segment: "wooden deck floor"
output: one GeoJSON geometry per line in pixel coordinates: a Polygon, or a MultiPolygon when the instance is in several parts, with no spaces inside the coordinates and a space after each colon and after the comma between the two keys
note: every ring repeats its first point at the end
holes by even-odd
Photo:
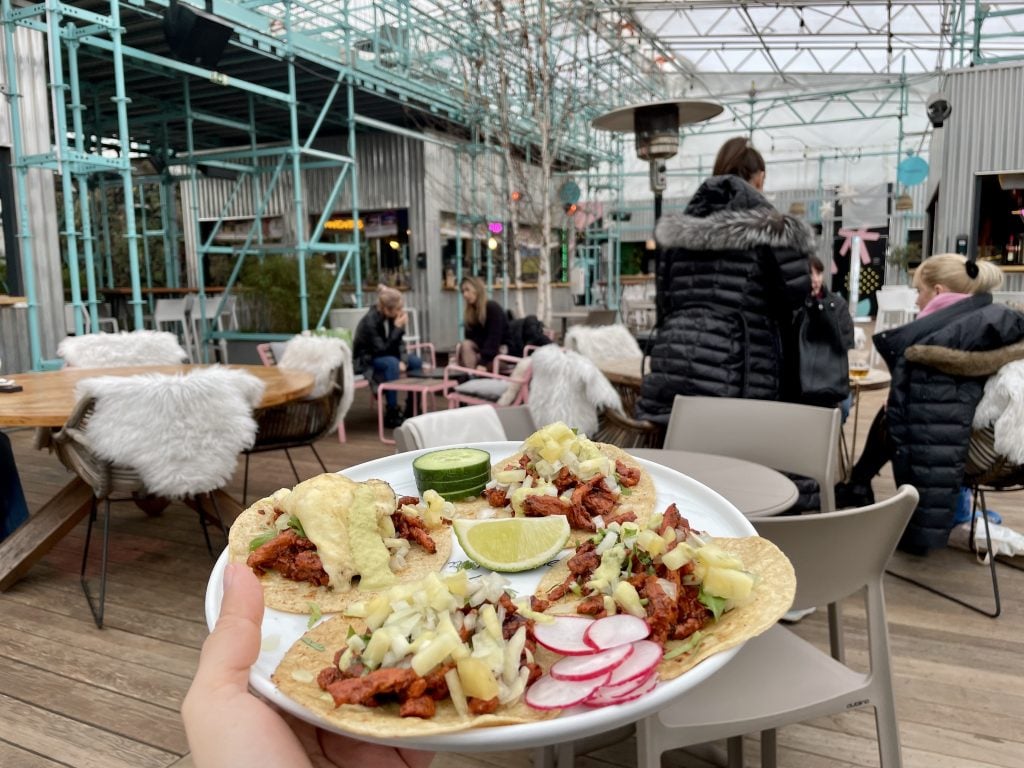
{"type": "MultiPolygon", "coordinates": [[[[188,686],[206,630],[203,618],[203,593],[211,565],[194,512],[175,504],[159,518],[148,518],[132,505],[116,505],[105,630],[96,630],[77,580],[85,525],[79,526],[7,593],[0,593],[0,766],[7,768],[159,768],[191,764],[177,709],[188,686]]],[[[886,584],[904,762],[908,768],[1024,767],[1024,573],[1000,567],[1005,614],[997,620],[982,617],[892,578],[886,584]]],[[[783,729],[779,735],[779,764],[788,768],[831,768],[878,765],[871,712],[861,710],[783,729]]],[[[895,565],[986,601],[986,571],[963,552],[948,550],[923,559],[897,556],[895,565]]],[[[321,453],[332,471],[392,452],[377,440],[375,420],[366,395],[357,393],[346,446],[332,437],[320,442],[321,453]]],[[[31,433],[24,431],[11,434],[31,509],[39,508],[69,477],[54,459],[31,449],[31,433]]],[[[252,459],[250,498],[294,483],[283,454],[266,454],[252,459]]],[[[438,756],[435,768],[485,765],[515,768],[530,766],[531,754],[527,752],[438,756]]],[[[577,759],[580,766],[635,766],[634,743],[630,740],[577,759]]],[[[1016,530],[1024,530],[1024,494],[992,496],[990,502],[1016,530]]],[[[863,664],[863,612],[853,603],[847,608],[851,658],[863,664]]],[[[817,613],[797,625],[801,635],[822,644],[827,636],[824,621],[817,613]]],[[[866,393],[860,413],[860,440],[885,393],[866,393]]],[[[667,766],[707,766],[702,758],[675,751],[664,758],[667,766]]],[[[320,471],[308,451],[296,451],[304,476],[320,471]]],[[[892,480],[885,476],[874,484],[879,497],[892,493],[892,480]]],[[[756,739],[747,739],[748,762],[755,765],[756,739]]],[[[241,468],[229,490],[241,498],[241,468]]]]}

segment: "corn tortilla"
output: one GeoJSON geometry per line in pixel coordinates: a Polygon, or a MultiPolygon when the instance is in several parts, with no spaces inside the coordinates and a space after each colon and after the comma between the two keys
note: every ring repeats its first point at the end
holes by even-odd
{"type": "MultiPolygon", "coordinates": [[[[742,605],[727,612],[703,629],[704,636],[698,647],[692,651],[661,662],[659,669],[659,678],[664,681],[677,677],[712,655],[735,647],[767,630],[779,620],[792,604],[795,595],[796,581],[795,573],[789,560],[775,544],[764,538],[753,536],[738,538],[715,538],[710,540],[722,549],[739,557],[747,570],[755,574],[755,581],[749,600],[742,605]]],[[[545,574],[534,593],[543,598],[549,589],[563,582],[569,575],[567,561],[563,560],[545,574]]],[[[573,613],[578,600],[569,592],[569,597],[552,604],[549,613],[573,613]]],[[[667,651],[687,641],[671,641],[665,646],[667,651]]]]}
{"type": "MultiPolygon", "coordinates": [[[[268,607],[292,613],[309,613],[313,603],[324,613],[340,612],[353,601],[365,599],[367,593],[354,587],[337,590],[330,586],[324,587],[288,579],[270,570],[259,577],[263,585],[264,601],[268,607]]],[[[245,563],[249,555],[249,544],[255,538],[271,530],[273,526],[275,506],[289,493],[285,491],[257,501],[240,515],[232,525],[229,534],[229,562],[245,563]]],[[[405,565],[394,573],[400,582],[416,580],[431,572],[440,571],[451,555],[452,535],[450,526],[445,525],[429,532],[436,546],[436,552],[432,555],[413,542],[405,557],[405,565]]],[[[372,483],[383,483],[383,481],[368,481],[372,483]]]]}
{"type": "MultiPolygon", "coordinates": [[[[449,698],[436,702],[436,713],[432,718],[400,717],[398,703],[372,707],[346,704],[336,707],[330,694],[320,689],[316,681],[317,672],[332,664],[336,651],[345,644],[349,627],[360,633],[367,631],[361,620],[335,616],[315,627],[294,643],[285,655],[271,679],[280,691],[301,705],[350,733],[372,737],[417,737],[462,731],[472,728],[540,721],[557,716],[558,711],[539,711],[528,706],[522,700],[499,708],[494,714],[460,716],[449,698]]],[[[546,660],[538,652],[537,661],[546,669],[556,657],[552,656],[546,660]]]]}

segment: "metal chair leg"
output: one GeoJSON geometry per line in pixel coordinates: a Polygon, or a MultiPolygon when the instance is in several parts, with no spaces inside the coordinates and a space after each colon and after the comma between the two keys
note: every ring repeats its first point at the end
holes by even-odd
{"type": "Polygon", "coordinates": [[[325,464],[320,455],[314,445],[316,444],[310,443],[310,447],[325,474],[328,471],[325,464]]]}
{"type": "Polygon", "coordinates": [[[103,624],[109,547],[110,513],[111,502],[109,498],[105,499],[105,504],[101,561],[99,598],[94,601],[85,576],[90,543],[92,526],[96,516],[97,500],[94,498],[88,526],[80,575],[80,582],[95,623],[102,630],[103,624]]]}
{"type": "Polygon", "coordinates": [[[971,525],[969,537],[971,553],[977,554],[975,543],[975,535],[979,506],[985,530],[986,550],[992,585],[994,602],[994,609],[990,611],[966,601],[956,596],[938,589],[923,582],[887,569],[886,573],[897,578],[971,610],[991,618],[997,618],[1001,613],[1001,603],[996,566],[997,559],[992,553],[992,544],[988,517],[985,513],[985,503],[984,490],[976,487],[973,496],[971,525]]]}
{"type": "MultiPolygon", "coordinates": [[[[212,543],[209,533],[209,522],[206,516],[202,501],[202,494],[192,497],[201,525],[208,552],[214,560],[217,556],[212,547],[212,543]]],[[[217,526],[225,538],[225,546],[227,543],[227,535],[223,521],[216,503],[215,498],[212,493],[205,494],[209,497],[217,523],[217,526]]]]}
{"type": "Polygon", "coordinates": [[[248,481],[249,465],[250,453],[246,452],[245,455],[244,476],[243,483],[243,507],[247,505],[247,495],[248,481]]]}
{"type": "Polygon", "coordinates": [[[291,456],[288,448],[283,448],[294,475],[296,482],[301,482],[300,476],[295,465],[291,456]]]}

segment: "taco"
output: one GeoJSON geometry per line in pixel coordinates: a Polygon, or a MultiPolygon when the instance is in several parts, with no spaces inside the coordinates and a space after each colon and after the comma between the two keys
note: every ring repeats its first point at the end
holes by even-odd
{"type": "Polygon", "coordinates": [[[490,506],[506,510],[508,514],[531,516],[560,514],[568,517],[576,542],[614,521],[633,521],[645,526],[653,511],[656,495],[652,479],[635,459],[616,446],[593,442],[561,422],[556,422],[537,431],[526,440],[518,453],[495,463],[490,484],[483,494],[490,506]]]}
{"type": "Polygon", "coordinates": [[[533,610],[551,613],[587,615],[596,618],[619,611],[645,618],[651,629],[651,638],[666,650],[658,671],[660,680],[673,679],[710,656],[738,645],[772,627],[791,606],[797,585],[790,560],[770,541],[756,536],[740,538],[712,538],[694,532],[673,503],[663,515],[655,515],[646,529],[630,523],[610,526],[577,547],[576,553],[548,571],[542,579],[530,603],[533,610]]]}
{"type": "Polygon", "coordinates": [[[477,727],[530,722],[554,717],[556,712],[538,712],[522,701],[523,690],[543,673],[539,661],[548,653],[536,647],[528,632],[528,622],[505,592],[505,580],[496,574],[470,580],[464,570],[448,575],[429,574],[419,581],[398,585],[363,602],[352,603],[345,614],[332,617],[310,630],[288,650],[271,678],[280,691],[308,709],[349,732],[374,737],[393,734],[399,729],[402,736],[420,736],[452,732],[477,727]]]}
{"type": "Polygon", "coordinates": [[[384,589],[397,582],[417,579],[429,572],[441,570],[451,554],[451,529],[440,516],[447,504],[437,497],[431,504],[412,497],[397,499],[389,484],[375,479],[361,484],[338,474],[322,474],[256,502],[237,518],[229,532],[229,561],[247,563],[262,580],[266,606],[295,613],[340,611],[364,591],[384,589]]]}

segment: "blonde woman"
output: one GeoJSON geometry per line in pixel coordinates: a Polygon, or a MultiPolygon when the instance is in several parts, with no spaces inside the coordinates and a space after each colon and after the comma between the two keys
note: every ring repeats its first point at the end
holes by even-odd
{"type": "Polygon", "coordinates": [[[852,470],[850,482],[836,486],[837,503],[842,507],[873,503],[871,480],[890,459],[896,484],[910,483],[919,489],[921,499],[900,543],[901,549],[918,555],[946,545],[953,522],[975,410],[983,392],[985,377],[952,374],[915,360],[923,346],[971,352],[995,349],[1024,340],[1024,315],[1004,305],[993,303],[991,292],[1002,283],[1002,272],[991,263],[970,261],[960,254],[940,254],[926,259],[913,276],[920,310],[914,322],[876,334],[872,340],[892,372],[892,383],[887,403],[874,420],[862,455],[852,470]],[[918,348],[908,357],[910,348],[918,348]]]}
{"type": "MultiPolygon", "coordinates": [[[[357,326],[353,342],[354,370],[369,377],[375,389],[379,383],[398,379],[405,370],[414,376],[421,374],[422,362],[417,355],[407,355],[404,338],[408,318],[402,293],[396,289],[381,285],[378,289],[377,304],[369,309],[357,326]]],[[[398,408],[396,391],[386,391],[387,405],[384,422],[386,427],[394,428],[400,425],[406,415],[398,408]]],[[[406,412],[410,411],[409,400],[406,405],[406,412]]]]}
{"type": "Polygon", "coordinates": [[[505,310],[495,301],[489,300],[486,285],[482,279],[472,276],[463,277],[460,288],[464,301],[465,340],[460,346],[459,364],[469,368],[489,370],[495,356],[501,352],[501,346],[507,343],[509,326],[505,310]]]}

